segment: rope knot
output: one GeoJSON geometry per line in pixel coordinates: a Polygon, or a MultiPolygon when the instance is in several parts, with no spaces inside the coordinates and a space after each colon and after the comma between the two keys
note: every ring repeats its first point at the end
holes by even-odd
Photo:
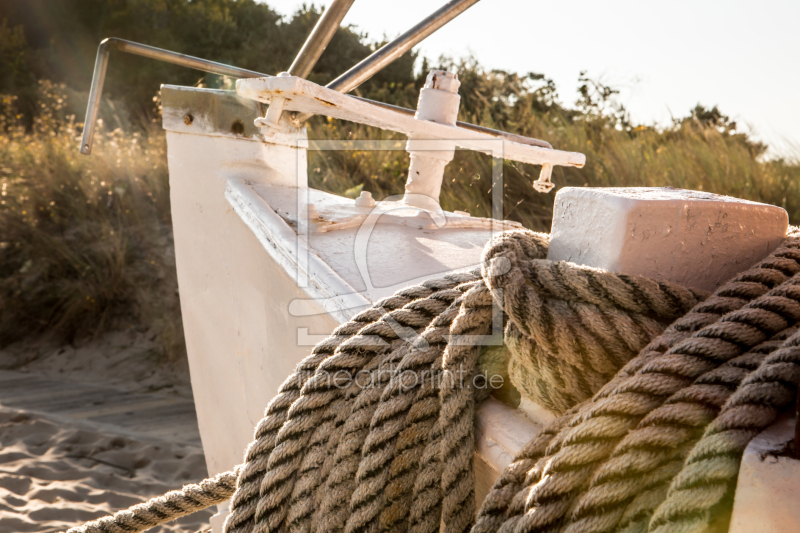
{"type": "Polygon", "coordinates": [[[559,414],[594,395],[624,365],[676,318],[683,315],[705,297],[704,293],[687,289],[672,283],[615,273],[567,262],[545,260],[550,236],[526,231],[512,231],[501,234],[487,245],[484,255],[483,277],[496,302],[501,305],[508,318],[505,334],[509,355],[508,369],[511,382],[525,398],[559,414]]]}

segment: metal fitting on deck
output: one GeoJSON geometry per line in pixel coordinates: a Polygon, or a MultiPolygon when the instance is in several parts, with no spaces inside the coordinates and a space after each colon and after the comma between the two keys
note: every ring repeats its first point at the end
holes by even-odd
{"type": "MultiPolygon", "coordinates": [[[[441,140],[436,141],[412,138],[407,141],[406,149],[410,155],[409,173],[405,189],[404,203],[429,210],[440,210],[439,199],[445,166],[454,158],[454,145],[451,141],[441,140]]],[[[455,126],[460,103],[458,92],[460,82],[455,74],[441,70],[433,70],[428,74],[425,85],[421,90],[415,118],[447,125],[455,126]]]]}
{"type": "MultiPolygon", "coordinates": [[[[255,119],[254,123],[256,127],[268,127],[274,129],[280,128],[280,120],[285,102],[285,98],[277,96],[274,96],[271,101],[266,113],[265,117],[255,119]]],[[[292,75],[287,72],[280,72],[277,77],[289,77],[292,75]]]]}

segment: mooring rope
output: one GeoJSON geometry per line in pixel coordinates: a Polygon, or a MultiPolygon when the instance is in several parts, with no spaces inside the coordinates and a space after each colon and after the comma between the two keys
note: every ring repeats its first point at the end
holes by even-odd
{"type": "Polygon", "coordinates": [[[627,531],[707,531],[726,526],[741,457],[747,443],[792,403],[800,376],[800,275],[800,236],[794,228],[774,253],[709,296],[674,284],[546,260],[548,236],[525,231],[503,233],[485,248],[482,271],[448,276],[400,291],[356,316],[315,347],[281,387],[259,424],[240,468],[74,529],[68,533],[135,533],[233,497],[225,533],[409,531],[419,533],[475,531],[560,531],[572,533],[627,531]],[[510,379],[524,396],[560,415],[527,445],[498,479],[475,518],[473,458],[475,405],[487,392],[474,386],[481,343],[504,322],[510,379]],[[358,377],[340,384],[337,375],[358,377]]]}
{"type": "Polygon", "coordinates": [[[632,360],[589,401],[553,424],[553,428],[525,448],[517,459],[501,477],[484,502],[474,531],[548,531],[560,529],[571,522],[582,520],[583,526],[574,525],[572,531],[615,531],[617,526],[607,511],[625,503],[628,494],[609,491],[604,506],[595,507],[597,513],[588,513],[578,504],[575,513],[570,513],[577,499],[588,490],[593,475],[610,457],[618,447],[637,444],[646,449],[648,433],[644,432],[641,442],[623,441],[649,414],[696,381],[702,381],[708,373],[797,322],[800,317],[800,293],[795,276],[800,270],[800,248],[797,229],[793,229],[777,250],[763,261],[728,282],[704,302],[679,319],[632,360]]]}
{"type": "Polygon", "coordinates": [[[69,533],[127,533],[144,531],[228,500],[234,494],[238,472],[238,468],[204,480],[197,484],[187,484],[180,490],[171,491],[165,494],[111,515],[87,523],[79,527],[69,529],[69,533]]]}
{"type": "Polygon", "coordinates": [[[571,522],[564,532],[591,531],[605,531],[618,524],[623,529],[646,531],[647,523],[658,502],[663,501],[670,481],[682,468],[685,459],[704,427],[716,417],[723,406],[749,373],[757,369],[768,355],[777,349],[797,330],[796,326],[782,331],[740,356],[734,358],[701,376],[690,385],[673,395],[661,406],[648,413],[637,427],[626,435],[614,451],[610,459],[594,472],[589,488],[578,499],[570,517],[571,522]]]}

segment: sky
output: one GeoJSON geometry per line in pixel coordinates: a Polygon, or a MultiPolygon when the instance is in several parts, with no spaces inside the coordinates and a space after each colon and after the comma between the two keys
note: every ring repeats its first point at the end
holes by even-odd
{"type": "MultiPolygon", "coordinates": [[[[619,97],[637,123],[667,125],[673,117],[685,117],[698,102],[708,108],[716,105],[744,129],[771,146],[770,155],[800,159],[800,0],[725,1],[711,0],[648,2],[625,0],[564,0],[557,2],[522,0],[482,0],[418,45],[421,55],[433,59],[443,54],[453,57],[474,56],[485,68],[542,73],[556,82],[562,104],[574,104],[580,71],[621,91],[619,97]]],[[[371,39],[394,38],[444,4],[446,0],[356,0],[342,23],[367,33],[371,39]]],[[[270,0],[266,2],[283,15],[290,15],[305,2],[301,0],[270,0]]],[[[332,0],[314,0],[315,5],[328,5],[332,0]]]]}

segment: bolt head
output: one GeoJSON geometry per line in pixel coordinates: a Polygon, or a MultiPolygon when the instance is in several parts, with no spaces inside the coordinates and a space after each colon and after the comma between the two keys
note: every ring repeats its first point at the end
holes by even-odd
{"type": "Polygon", "coordinates": [[[457,93],[460,86],[460,82],[456,75],[457,74],[442,70],[431,70],[428,75],[424,87],[441,90],[452,93],[457,93]]]}
{"type": "Polygon", "coordinates": [[[371,192],[362,190],[359,197],[355,201],[355,205],[362,207],[372,207],[376,205],[376,203],[372,196],[371,192]]]}

